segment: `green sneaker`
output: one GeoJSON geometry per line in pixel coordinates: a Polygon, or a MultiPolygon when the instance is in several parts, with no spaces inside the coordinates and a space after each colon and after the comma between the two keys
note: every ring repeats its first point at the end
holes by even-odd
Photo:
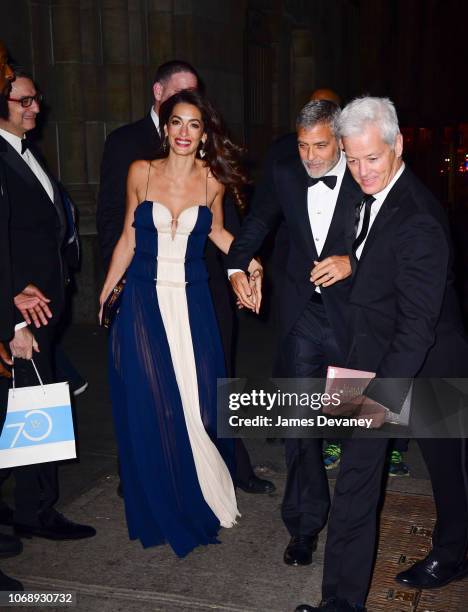
{"type": "Polygon", "coordinates": [[[341,448],[340,444],[327,444],[323,451],[323,460],[326,471],[338,467],[340,461],[341,453],[341,448]]]}
{"type": "Polygon", "coordinates": [[[396,477],[406,477],[410,475],[409,469],[407,465],[403,461],[403,457],[401,452],[393,450],[390,457],[389,472],[389,476],[396,477]]]}

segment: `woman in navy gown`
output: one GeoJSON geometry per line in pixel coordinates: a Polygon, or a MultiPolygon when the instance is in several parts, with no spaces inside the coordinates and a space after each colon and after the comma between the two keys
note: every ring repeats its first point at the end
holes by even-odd
{"type": "MultiPolygon", "coordinates": [[[[206,237],[226,254],[234,237],[223,228],[222,201],[226,187],[239,199],[245,178],[238,163],[238,150],[225,136],[219,115],[199,92],[186,90],[174,95],[163,104],[160,111],[160,123],[164,130],[164,157],[158,160],[133,162],[127,178],[127,205],[124,229],[114,251],[109,271],[100,298],[101,306],[122,275],[127,276],[120,308],[112,327],[110,338],[110,387],[121,465],[126,514],[130,538],[139,538],[145,547],[168,542],[179,556],[184,556],[199,544],[216,543],[219,527],[232,527],[239,516],[232,479],[233,461],[233,442],[216,438],[216,378],[225,376],[224,358],[207,280],[204,253],[206,237]]],[[[255,261],[250,270],[256,277],[261,273],[255,261]]]]}

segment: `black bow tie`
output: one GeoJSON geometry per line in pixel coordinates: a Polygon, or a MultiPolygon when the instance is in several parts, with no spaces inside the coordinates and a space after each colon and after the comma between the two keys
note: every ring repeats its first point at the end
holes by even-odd
{"type": "Polygon", "coordinates": [[[23,155],[30,145],[29,146],[29,141],[25,138],[24,137],[21,141],[21,154],[23,155]]]}
{"type": "Polygon", "coordinates": [[[317,178],[308,177],[308,186],[310,187],[315,185],[320,181],[321,181],[329,188],[333,190],[335,188],[337,181],[337,176],[333,175],[327,175],[317,178]]]}

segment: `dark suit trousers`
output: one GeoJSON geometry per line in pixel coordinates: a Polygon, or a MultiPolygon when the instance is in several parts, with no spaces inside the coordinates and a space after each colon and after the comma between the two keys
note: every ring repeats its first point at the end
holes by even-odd
{"type": "Polygon", "coordinates": [[[437,514],[437,520],[432,539],[433,550],[439,560],[449,564],[457,564],[464,560],[468,546],[468,488],[467,474],[468,470],[467,443],[466,439],[422,438],[417,440],[430,475],[433,491],[437,514]]]}
{"type": "MultiPolygon", "coordinates": [[[[326,523],[330,504],[329,487],[322,456],[322,439],[285,439],[286,460],[288,476],[282,506],[282,518],[291,536],[317,534],[326,523]]],[[[283,340],[280,345],[280,352],[275,369],[276,376],[297,378],[306,377],[317,378],[325,376],[328,364],[341,364],[340,353],[323,305],[310,301],[292,330],[283,340]]]]}
{"type": "MultiPolygon", "coordinates": [[[[39,515],[46,521],[48,512],[58,499],[58,487],[57,464],[53,462],[39,464],[19,467],[9,470],[0,470],[0,484],[13,473],[15,480],[15,489],[14,494],[15,502],[14,521],[23,524],[37,524],[39,515]]],[[[52,344],[55,333],[53,326],[48,326],[37,329],[32,329],[40,348],[40,353],[33,353],[33,359],[44,383],[46,384],[55,382],[52,366],[52,344]]],[[[15,358],[15,378],[17,387],[37,385],[39,384],[32,365],[29,361],[15,358]]]]}
{"type": "Polygon", "coordinates": [[[341,441],[342,452],[338,477],[336,481],[332,506],[329,519],[327,540],[325,550],[322,590],[323,598],[339,597],[347,600],[351,603],[363,605],[367,596],[375,553],[377,510],[381,493],[382,475],[388,443],[388,439],[347,439],[341,441]]]}
{"type": "MultiPolygon", "coordinates": [[[[369,585],[375,550],[377,508],[380,497],[383,468],[388,440],[374,440],[355,439],[342,441],[342,456],[328,526],[328,533],[325,556],[323,584],[323,598],[339,596],[353,603],[364,604],[369,585]]],[[[318,533],[326,523],[330,506],[329,486],[322,455],[322,439],[309,439],[295,440],[287,439],[286,444],[286,456],[288,475],[282,509],[283,520],[291,535],[312,535],[318,533]]],[[[283,343],[276,375],[295,377],[325,377],[327,365],[343,363],[343,359],[323,306],[311,300],[301,317],[283,343]]]]}

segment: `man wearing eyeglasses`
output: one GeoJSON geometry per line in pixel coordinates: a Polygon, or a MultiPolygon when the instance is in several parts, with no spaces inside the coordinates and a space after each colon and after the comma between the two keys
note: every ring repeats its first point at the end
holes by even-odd
{"type": "MultiPolygon", "coordinates": [[[[15,309],[15,333],[8,346],[15,361],[15,378],[18,387],[38,384],[30,361],[32,357],[45,383],[54,383],[51,351],[57,325],[64,306],[64,289],[65,281],[63,248],[66,231],[66,217],[58,186],[44,164],[39,154],[26,137],[27,133],[35,128],[41,100],[31,77],[18,68],[10,92],[0,95],[0,156],[9,202],[9,231],[13,295],[18,296],[31,288],[39,290],[44,300],[32,310],[42,323],[31,331],[29,316],[24,317],[20,309],[15,309]]],[[[13,524],[16,535],[23,537],[42,537],[55,540],[87,538],[96,534],[94,528],[70,522],[53,508],[58,498],[57,464],[50,462],[35,465],[23,466],[13,470],[16,482],[14,512],[0,502],[0,524],[13,524]]],[[[9,470],[3,470],[0,476],[0,483],[9,476],[9,470]]]]}
{"type": "MultiPolygon", "coordinates": [[[[9,235],[9,222],[10,210],[6,182],[4,174],[3,165],[0,160],[0,433],[1,435],[5,415],[8,395],[8,380],[11,375],[9,369],[10,359],[6,347],[14,332],[13,293],[12,289],[9,235]]],[[[0,40],[0,100],[5,102],[11,88],[11,82],[14,78],[14,73],[8,62],[8,53],[4,44],[0,40]]],[[[0,532],[0,557],[4,558],[21,554],[22,546],[20,539],[0,532]]],[[[23,585],[17,580],[6,575],[0,569],[0,591],[16,591],[23,590],[23,585]]]]}

